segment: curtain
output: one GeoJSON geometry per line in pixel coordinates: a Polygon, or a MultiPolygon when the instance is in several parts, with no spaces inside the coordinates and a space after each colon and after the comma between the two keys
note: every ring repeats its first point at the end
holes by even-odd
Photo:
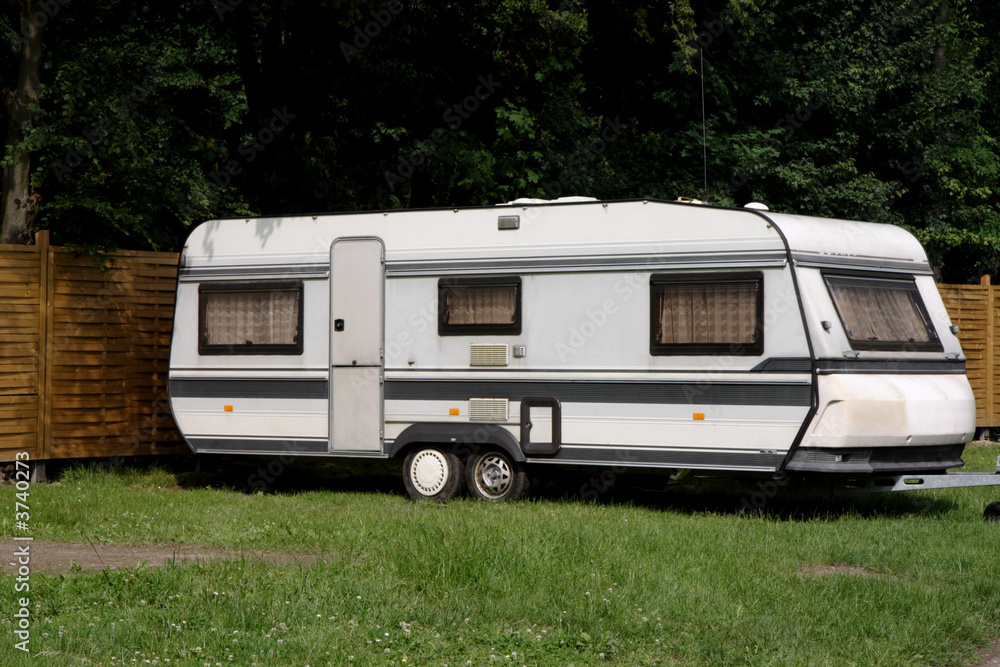
{"type": "Polygon", "coordinates": [[[300,290],[271,291],[205,292],[201,295],[204,300],[203,336],[205,345],[295,345],[298,341],[299,329],[300,290]]]}
{"type": "Polygon", "coordinates": [[[898,281],[854,281],[829,277],[827,281],[835,303],[843,319],[850,339],[860,341],[907,342],[931,342],[933,338],[919,306],[919,294],[914,283],[898,281]]]}
{"type": "Polygon", "coordinates": [[[757,319],[759,292],[759,283],[755,281],[740,282],[715,282],[699,284],[687,283],[664,283],[656,285],[656,308],[659,315],[656,332],[658,345],[672,345],[751,344],[755,341],[758,324],[757,319]]]}
{"type": "Polygon", "coordinates": [[[475,286],[445,289],[443,293],[444,297],[444,322],[448,325],[509,325],[515,321],[517,297],[516,299],[516,285],[504,285],[500,286],[475,286]]]}

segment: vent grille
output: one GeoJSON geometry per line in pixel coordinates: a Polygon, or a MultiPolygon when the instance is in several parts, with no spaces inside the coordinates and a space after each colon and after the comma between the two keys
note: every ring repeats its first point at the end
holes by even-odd
{"type": "Polygon", "coordinates": [[[470,347],[470,366],[507,366],[509,363],[509,346],[506,344],[487,344],[473,343],[470,347]]]}
{"type": "Polygon", "coordinates": [[[471,398],[469,411],[470,417],[470,421],[489,422],[498,422],[502,423],[508,421],[508,399],[504,398],[471,398]]]}

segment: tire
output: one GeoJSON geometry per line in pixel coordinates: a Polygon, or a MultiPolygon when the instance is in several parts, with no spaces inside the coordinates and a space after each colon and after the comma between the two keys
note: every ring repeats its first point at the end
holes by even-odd
{"type": "Polygon", "coordinates": [[[991,522],[1000,523],[1000,502],[993,502],[986,506],[984,513],[984,520],[991,522]]]}
{"type": "Polygon", "coordinates": [[[513,460],[503,451],[491,451],[474,454],[469,457],[466,468],[467,485],[472,496],[478,499],[496,502],[512,502],[518,499],[527,488],[528,478],[523,465],[513,460]]]}
{"type": "Polygon", "coordinates": [[[443,502],[453,497],[460,492],[464,483],[464,470],[462,462],[453,453],[433,447],[418,446],[409,452],[404,461],[403,471],[404,485],[409,496],[416,500],[432,500],[443,502]]]}

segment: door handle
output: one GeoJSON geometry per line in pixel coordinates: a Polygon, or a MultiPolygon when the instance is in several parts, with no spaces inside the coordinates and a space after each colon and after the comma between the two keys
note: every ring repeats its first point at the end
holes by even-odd
{"type": "Polygon", "coordinates": [[[339,332],[344,332],[344,319],[334,319],[334,331],[339,332]]]}

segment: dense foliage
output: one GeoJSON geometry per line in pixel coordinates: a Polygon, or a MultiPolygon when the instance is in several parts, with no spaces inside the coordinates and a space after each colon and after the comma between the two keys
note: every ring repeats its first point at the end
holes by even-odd
{"type": "MultiPolygon", "coordinates": [[[[296,0],[181,0],[175,3],[53,1],[46,5],[41,101],[37,119],[18,150],[30,155],[38,226],[51,229],[59,244],[175,249],[190,224],[215,216],[410,207],[491,204],[520,197],[695,197],[726,206],[761,200],[774,210],[890,222],[916,230],[949,280],[969,280],[1000,269],[1000,115],[999,108],[1000,21],[985,0],[715,0],[691,6],[690,0],[617,0],[605,3],[504,0],[443,3],[416,1],[307,3],[296,0]],[[702,85],[706,120],[707,171],[702,148],[702,85]]],[[[18,62],[13,47],[0,60],[8,89],[17,82],[18,62]]],[[[6,3],[5,25],[12,47],[18,42],[18,4],[6,3]]]]}

